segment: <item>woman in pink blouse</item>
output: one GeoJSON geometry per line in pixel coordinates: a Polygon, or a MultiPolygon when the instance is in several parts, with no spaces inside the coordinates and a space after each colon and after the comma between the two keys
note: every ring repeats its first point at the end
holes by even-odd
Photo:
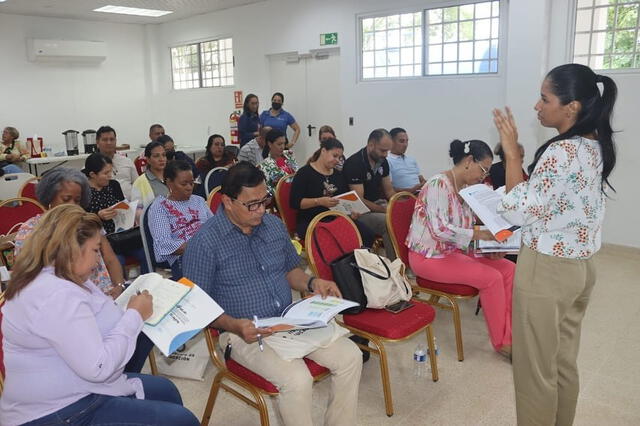
{"type": "Polygon", "coordinates": [[[450,145],[449,153],[454,165],[451,169],[431,177],[424,185],[418,196],[407,241],[410,267],[416,275],[436,282],[465,284],[478,289],[491,342],[495,350],[507,356],[511,354],[511,307],[512,287],[515,265],[498,254],[487,257],[475,257],[470,244],[475,240],[494,240],[490,231],[474,229],[474,213],[458,194],[463,187],[483,182],[492,163],[493,155],[489,146],[484,141],[474,140],[463,142],[455,139],[450,145]]]}
{"type": "Polygon", "coordinates": [[[152,316],[152,297],[147,292],[131,297],[124,312],[89,279],[99,259],[102,223],[97,215],[85,212],[80,206],[65,204],[49,210],[41,219],[16,260],[11,280],[5,293],[6,301],[2,308],[2,327],[4,359],[6,370],[5,386],[0,401],[0,424],[7,426],[19,425],[86,424],[182,425],[189,426],[199,424],[195,416],[182,406],[180,396],[174,385],[165,378],[123,372],[124,366],[132,355],[144,320],[152,316]]]}
{"type": "Polygon", "coordinates": [[[617,94],[616,84],[610,77],[596,74],[585,65],[566,64],[555,68],[548,73],[541,86],[541,96],[534,108],[542,126],[557,129],[558,135],[550,139],[536,151],[533,163],[529,167],[530,181],[524,181],[521,173],[522,159],[518,154],[516,125],[511,112],[494,111],[494,119],[505,154],[506,166],[506,194],[499,208],[505,218],[514,224],[522,226],[522,246],[518,260],[514,297],[513,328],[514,351],[513,360],[518,425],[550,424],[571,425],[574,418],[579,389],[577,362],[582,320],[596,279],[593,257],[600,247],[607,186],[611,189],[608,179],[616,161],[611,118],[617,94]]]}

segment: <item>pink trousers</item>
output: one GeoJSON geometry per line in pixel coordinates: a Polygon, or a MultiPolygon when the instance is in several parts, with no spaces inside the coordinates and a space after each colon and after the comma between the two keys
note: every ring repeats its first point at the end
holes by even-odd
{"type": "Polygon", "coordinates": [[[464,284],[478,289],[484,315],[492,345],[497,351],[504,345],[511,345],[512,329],[512,295],[513,281],[516,265],[511,261],[504,259],[495,260],[484,257],[476,257],[458,252],[450,253],[441,258],[427,258],[417,253],[410,251],[409,256],[410,267],[417,276],[430,280],[443,283],[464,284]]]}

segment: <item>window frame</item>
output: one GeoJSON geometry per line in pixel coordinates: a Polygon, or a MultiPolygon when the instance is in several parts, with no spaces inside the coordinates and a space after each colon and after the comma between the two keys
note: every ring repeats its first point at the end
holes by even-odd
{"type": "Polygon", "coordinates": [[[429,10],[492,1],[497,0],[447,0],[409,7],[388,9],[356,14],[356,83],[383,82],[441,78],[447,79],[456,78],[499,78],[503,76],[506,65],[506,57],[507,45],[506,41],[507,19],[507,6],[508,0],[499,0],[499,24],[497,72],[453,74],[426,74],[428,63],[428,47],[427,38],[428,30],[426,17],[429,10]],[[363,29],[362,24],[364,19],[387,16],[397,14],[415,13],[420,11],[422,15],[422,74],[417,76],[379,77],[363,78],[363,29]]]}
{"type": "Polygon", "coordinates": [[[233,51],[233,37],[230,35],[219,35],[221,36],[203,38],[172,44],[168,46],[170,75],[170,89],[173,91],[178,91],[208,89],[226,89],[236,87],[236,73],[235,68],[236,64],[235,55],[233,51]],[[207,86],[203,86],[204,79],[203,74],[204,73],[202,59],[202,44],[215,41],[230,39],[232,43],[232,55],[233,85],[207,86]],[[175,88],[172,49],[182,47],[190,46],[193,45],[197,45],[198,73],[198,87],[184,88],[179,89],[175,88]]]}
{"type": "MultiPolygon", "coordinates": [[[[569,5],[569,22],[567,34],[566,61],[568,63],[575,63],[575,40],[577,24],[578,0],[570,0],[569,5]]],[[[636,67],[611,69],[601,68],[596,69],[592,68],[595,72],[604,74],[621,75],[635,75],[640,74],[640,66],[636,67]]],[[[640,11],[639,9],[638,26],[636,29],[636,38],[640,37],[640,11]]],[[[590,39],[593,32],[593,27],[589,32],[590,39]]],[[[635,53],[640,55],[640,49],[635,53]]],[[[591,57],[590,53],[587,57],[591,57]]]]}

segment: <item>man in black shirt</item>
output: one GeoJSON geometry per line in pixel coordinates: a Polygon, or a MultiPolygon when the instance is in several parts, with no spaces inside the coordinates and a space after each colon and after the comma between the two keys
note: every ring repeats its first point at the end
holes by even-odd
{"type": "Polygon", "coordinates": [[[371,211],[363,215],[359,219],[375,232],[382,236],[387,257],[392,260],[396,258],[386,225],[386,218],[387,200],[395,194],[389,175],[389,165],[386,158],[392,146],[392,140],[388,131],[384,129],[376,129],[371,132],[365,147],[348,158],[344,163],[343,172],[351,190],[355,191],[365,204],[371,211]]]}

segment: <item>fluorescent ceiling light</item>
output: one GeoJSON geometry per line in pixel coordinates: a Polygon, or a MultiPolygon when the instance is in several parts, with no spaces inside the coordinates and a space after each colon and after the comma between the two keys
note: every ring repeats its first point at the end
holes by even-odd
{"type": "Polygon", "coordinates": [[[122,14],[141,16],[154,17],[158,17],[172,13],[174,12],[172,11],[157,10],[149,9],[135,8],[119,6],[108,5],[100,8],[94,9],[94,11],[99,12],[122,14]]]}

